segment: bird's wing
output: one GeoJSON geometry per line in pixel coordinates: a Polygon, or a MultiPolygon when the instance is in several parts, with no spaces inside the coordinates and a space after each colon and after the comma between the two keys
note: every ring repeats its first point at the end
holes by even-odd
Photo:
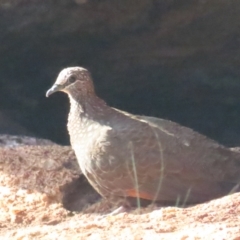
{"type": "Polygon", "coordinates": [[[176,153],[175,154],[176,159],[179,155],[179,159],[188,171],[191,169],[196,178],[200,175],[210,179],[235,181],[240,179],[240,154],[236,152],[231,151],[227,148],[211,139],[210,139],[203,135],[188,128],[167,120],[152,117],[138,116],[139,120],[145,120],[149,125],[154,127],[160,130],[156,131],[159,132],[165,131],[167,135],[171,134],[172,138],[171,142],[176,146],[175,149],[176,153]],[[173,143],[177,141],[177,146],[173,143]]]}
{"type": "Polygon", "coordinates": [[[195,138],[201,139],[203,141],[207,140],[209,145],[210,144],[215,146],[219,146],[224,147],[222,146],[213,140],[189,128],[168,120],[152,117],[136,115],[137,119],[141,121],[146,121],[146,123],[153,127],[159,128],[159,130],[164,131],[169,134],[173,135],[176,138],[184,139],[186,140],[190,139],[195,138]]]}
{"type": "Polygon", "coordinates": [[[129,128],[125,127],[124,139],[131,142],[132,154],[134,159],[139,162],[139,166],[143,166],[138,171],[147,173],[147,169],[152,169],[148,174],[156,175],[160,167],[167,174],[180,174],[182,178],[191,179],[205,179],[211,181],[224,181],[235,182],[240,180],[240,154],[236,152],[232,151],[211,139],[188,128],[167,120],[151,117],[134,115],[118,110],[117,111],[129,118],[120,128],[120,132],[127,124],[129,128]]]}

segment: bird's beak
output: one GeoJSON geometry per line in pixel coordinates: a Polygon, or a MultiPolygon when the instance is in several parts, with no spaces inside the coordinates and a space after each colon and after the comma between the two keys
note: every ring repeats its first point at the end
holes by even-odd
{"type": "Polygon", "coordinates": [[[65,87],[63,85],[55,84],[46,92],[46,97],[48,97],[52,94],[63,89],[65,87]]]}

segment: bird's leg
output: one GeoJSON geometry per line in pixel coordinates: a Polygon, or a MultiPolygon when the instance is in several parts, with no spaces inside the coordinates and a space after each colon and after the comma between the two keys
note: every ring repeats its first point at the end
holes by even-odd
{"type": "Polygon", "coordinates": [[[113,216],[118,215],[118,214],[127,212],[129,209],[129,208],[123,205],[121,206],[109,213],[105,215],[105,217],[108,216],[113,216]]]}
{"type": "Polygon", "coordinates": [[[99,217],[99,219],[101,219],[105,218],[109,216],[114,216],[119,214],[122,213],[128,212],[131,208],[131,203],[125,198],[126,199],[122,198],[112,198],[111,196],[110,200],[108,197],[108,201],[109,201],[114,204],[115,208],[116,206],[118,207],[114,209],[114,210],[109,213],[107,213],[99,217]]]}
{"type": "Polygon", "coordinates": [[[115,199],[117,198],[111,198],[110,201],[114,203],[115,207],[117,205],[118,207],[109,213],[105,214],[100,217],[100,219],[102,219],[109,216],[113,216],[117,215],[121,213],[125,213],[130,211],[132,209],[136,209],[134,208],[141,209],[141,207],[146,207],[151,204],[152,204],[152,201],[148,200],[142,199],[139,198],[138,202],[137,199],[132,197],[128,197],[126,198],[121,198],[115,199]],[[139,204],[140,202],[140,206],[139,204]]]}

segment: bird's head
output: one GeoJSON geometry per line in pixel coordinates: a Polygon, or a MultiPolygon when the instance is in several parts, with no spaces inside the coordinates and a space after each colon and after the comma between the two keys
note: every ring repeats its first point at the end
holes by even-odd
{"type": "Polygon", "coordinates": [[[94,88],[89,71],[87,69],[80,67],[70,67],[62,70],[59,74],[56,81],[52,87],[47,91],[46,96],[48,97],[52,94],[58,91],[62,91],[68,94],[73,97],[75,97],[87,95],[91,93],[94,93],[94,88]]]}

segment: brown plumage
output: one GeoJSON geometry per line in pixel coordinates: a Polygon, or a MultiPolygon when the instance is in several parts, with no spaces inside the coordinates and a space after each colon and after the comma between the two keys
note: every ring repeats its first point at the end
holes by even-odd
{"type": "Polygon", "coordinates": [[[202,202],[225,195],[231,192],[239,191],[240,171],[240,154],[231,150],[204,136],[190,129],[169,121],[152,117],[134,115],[108,106],[105,102],[96,96],[90,74],[86,69],[79,67],[71,67],[61,71],[53,87],[47,92],[47,96],[57,91],[62,91],[68,94],[71,105],[68,120],[68,129],[72,146],[76,154],[81,170],[95,189],[104,197],[138,197],[154,201],[174,203],[180,202],[189,203],[195,203],[202,202]]]}

